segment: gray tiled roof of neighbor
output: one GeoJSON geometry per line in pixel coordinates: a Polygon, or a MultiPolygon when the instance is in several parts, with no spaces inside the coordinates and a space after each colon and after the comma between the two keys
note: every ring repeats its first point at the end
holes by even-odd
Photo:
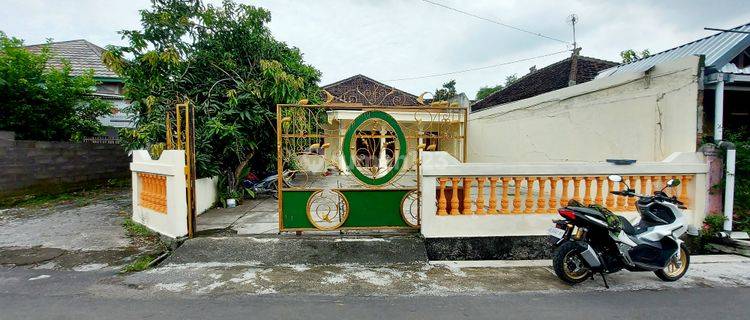
{"type": "MultiPolygon", "coordinates": [[[[750,34],[745,33],[731,32],[724,31],[668,50],[660,52],[646,58],[601,71],[597,78],[605,77],[622,72],[643,72],[656,65],[663,62],[675,60],[686,56],[697,55],[705,55],[705,66],[710,69],[719,70],[723,67],[750,45],[750,34]]],[[[730,29],[737,31],[750,32],[750,23],[730,29]]]]}
{"type": "Polygon", "coordinates": [[[63,58],[71,64],[71,75],[79,75],[92,68],[94,72],[94,77],[101,78],[120,78],[104,64],[102,60],[102,54],[105,50],[98,46],[83,39],[74,40],[33,45],[26,46],[26,48],[33,52],[39,52],[43,46],[48,46],[54,57],[48,63],[53,67],[61,67],[63,58]]]}

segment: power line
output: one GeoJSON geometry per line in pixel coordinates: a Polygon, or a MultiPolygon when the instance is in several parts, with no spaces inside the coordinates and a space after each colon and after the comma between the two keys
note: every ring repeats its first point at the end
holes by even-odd
{"type": "Polygon", "coordinates": [[[492,23],[515,30],[521,32],[529,34],[551,40],[559,42],[566,44],[571,44],[567,41],[545,35],[537,32],[535,32],[518,27],[507,24],[499,21],[487,18],[468,12],[455,8],[436,2],[428,0],[421,0],[424,2],[437,6],[463,14],[482,20],[492,23]]]}
{"type": "Polygon", "coordinates": [[[540,58],[546,57],[563,53],[569,52],[569,50],[560,51],[533,57],[515,60],[488,66],[473,68],[449,72],[436,74],[431,74],[427,75],[410,77],[394,79],[386,80],[387,81],[397,81],[412,80],[443,76],[457,74],[474,71],[483,70],[516,63],[523,62],[540,58]]]}

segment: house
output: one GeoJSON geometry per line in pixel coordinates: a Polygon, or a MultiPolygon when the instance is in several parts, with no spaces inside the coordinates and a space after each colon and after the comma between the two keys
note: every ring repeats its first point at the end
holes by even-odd
{"type": "Polygon", "coordinates": [[[366,76],[360,74],[326,85],[321,88],[324,93],[324,99],[330,103],[336,103],[359,104],[367,106],[373,105],[386,106],[418,106],[422,105],[417,96],[387,85],[366,76]]]}
{"type": "Polygon", "coordinates": [[[129,104],[123,97],[124,89],[124,82],[102,62],[102,55],[105,49],[83,39],[25,46],[32,52],[40,52],[43,47],[47,46],[53,55],[48,63],[50,67],[61,67],[66,60],[71,65],[71,75],[78,76],[89,70],[93,70],[93,77],[97,82],[95,96],[111,102],[115,108],[113,114],[99,119],[105,127],[105,137],[97,137],[96,141],[117,139],[117,128],[133,127],[133,123],[126,114],[121,111],[129,104]]]}
{"type": "Polygon", "coordinates": [[[618,65],[617,63],[579,55],[579,48],[570,57],[552,64],[536,71],[532,71],[506,87],[489,95],[483,99],[478,101],[471,106],[471,111],[474,112],[486,109],[491,107],[508,103],[528,98],[574,85],[590,81],[601,71],[618,65]]]}
{"type": "Polygon", "coordinates": [[[698,133],[698,141],[702,140],[702,136],[713,136],[713,141],[721,141],[725,130],[732,131],[745,130],[750,122],[750,110],[747,106],[747,102],[750,97],[750,23],[666,50],[636,61],[601,71],[597,78],[604,78],[616,76],[628,72],[648,72],[657,64],[673,61],[688,56],[703,56],[703,62],[700,83],[703,89],[700,95],[700,116],[703,120],[698,133]]]}
{"type": "Polygon", "coordinates": [[[352,170],[345,163],[346,152],[352,152],[356,161],[354,165],[372,171],[386,172],[388,168],[393,166],[400,155],[406,155],[402,167],[414,170],[416,162],[416,151],[420,146],[431,151],[445,151],[463,160],[465,154],[461,138],[466,128],[466,107],[457,106],[449,107],[447,103],[426,104],[422,98],[399,89],[384,84],[361,74],[321,87],[325,105],[331,107],[327,112],[328,122],[325,126],[326,137],[319,144],[328,146],[322,158],[303,156],[301,162],[311,171],[329,170],[331,165],[346,175],[352,170]],[[377,109],[386,110],[398,123],[398,129],[383,121],[372,119],[359,124],[351,141],[348,141],[352,150],[340,150],[345,144],[348,130],[364,112],[377,109]],[[400,130],[405,137],[406,145],[398,145],[396,130],[400,130]],[[338,108],[345,105],[346,109],[338,108]]]}

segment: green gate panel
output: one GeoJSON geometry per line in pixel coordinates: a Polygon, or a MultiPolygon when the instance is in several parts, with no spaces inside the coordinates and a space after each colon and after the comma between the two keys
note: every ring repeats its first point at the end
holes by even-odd
{"type": "Polygon", "coordinates": [[[307,216],[307,203],[313,193],[318,190],[283,190],[282,195],[282,221],[285,229],[316,229],[310,222],[307,216]]]}
{"type": "Polygon", "coordinates": [[[376,190],[370,189],[364,189],[360,190],[339,190],[346,197],[349,207],[349,215],[342,228],[394,227],[409,227],[404,221],[401,215],[401,208],[403,197],[412,190],[403,190],[399,189],[395,190],[381,189],[376,190]]]}

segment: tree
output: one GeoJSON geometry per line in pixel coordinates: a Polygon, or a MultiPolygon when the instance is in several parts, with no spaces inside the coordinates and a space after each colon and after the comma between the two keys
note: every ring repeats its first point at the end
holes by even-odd
{"type": "Polygon", "coordinates": [[[46,46],[38,55],[24,48],[22,40],[8,36],[0,30],[0,130],[15,131],[17,139],[30,140],[78,141],[88,136],[99,134],[102,130],[102,125],[96,118],[111,113],[112,107],[110,103],[101,100],[91,95],[96,83],[93,79],[93,70],[79,76],[71,76],[71,68],[68,62],[63,61],[63,68],[47,68],[47,61],[53,56],[46,46]]]}
{"type": "Polygon", "coordinates": [[[501,84],[499,84],[495,86],[486,86],[480,87],[476,95],[476,100],[480,100],[483,99],[493,93],[504,89],[504,86],[501,84]]]}
{"type": "Polygon", "coordinates": [[[485,98],[491,94],[497,91],[503,90],[505,88],[518,80],[517,74],[513,74],[505,77],[505,84],[499,84],[493,87],[489,86],[484,86],[479,89],[476,95],[476,100],[480,100],[485,98]]]}
{"type": "Polygon", "coordinates": [[[141,11],[141,30],[120,31],[129,44],[124,47],[109,47],[104,59],[125,81],[126,97],[132,101],[128,111],[133,116],[137,128],[124,130],[119,134],[129,149],[144,148],[165,141],[165,118],[168,111],[173,110],[176,103],[188,100],[195,106],[195,129],[197,172],[199,176],[219,175],[227,182],[221,190],[235,192],[243,172],[251,168],[257,172],[264,172],[275,168],[276,150],[275,117],[276,103],[294,103],[305,97],[314,103],[318,98],[320,71],[304,63],[300,50],[274,39],[267,25],[271,18],[270,12],[264,9],[227,0],[220,5],[205,4],[199,0],[152,0],[152,8],[141,11]]]}
{"type": "Polygon", "coordinates": [[[621,51],[620,55],[623,63],[630,63],[635,61],[641,59],[651,56],[650,51],[647,49],[642,50],[640,53],[637,52],[632,49],[628,49],[624,51],[621,51]]]}
{"type": "Polygon", "coordinates": [[[443,84],[442,88],[436,89],[435,92],[434,101],[446,101],[456,96],[457,93],[455,88],[456,82],[455,80],[451,80],[443,84]]]}

